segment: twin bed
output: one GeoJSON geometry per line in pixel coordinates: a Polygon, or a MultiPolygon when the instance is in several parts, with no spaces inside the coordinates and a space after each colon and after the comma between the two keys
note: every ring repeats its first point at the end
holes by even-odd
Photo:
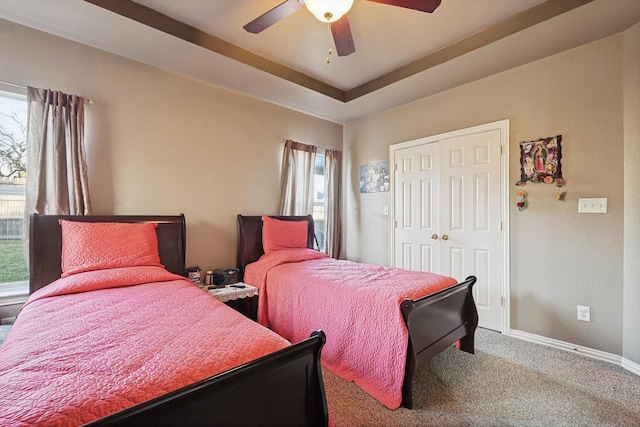
{"type": "Polygon", "coordinates": [[[319,362],[320,351],[325,339],[322,331],[293,345],[202,291],[184,278],[185,226],[184,216],[99,216],[75,217],[35,215],[31,220],[30,253],[30,295],[0,350],[0,426],[101,425],[171,426],[182,425],[328,425],[328,415],[319,362]]]}
{"type": "Polygon", "coordinates": [[[471,292],[474,276],[460,283],[442,276],[334,260],[313,249],[313,222],[311,217],[280,217],[238,216],[238,264],[246,282],[260,287],[258,319],[262,326],[216,300],[185,279],[185,221],[183,216],[89,216],[81,217],[34,215],[31,220],[30,245],[30,296],[0,351],[0,425],[328,425],[328,413],[320,363],[337,374],[357,384],[389,408],[412,407],[412,381],[415,370],[437,354],[457,342],[461,350],[473,352],[477,314],[471,292]]]}
{"type": "Polygon", "coordinates": [[[311,216],[237,216],[239,225],[237,262],[245,282],[259,288],[258,321],[293,342],[303,338],[306,328],[320,328],[327,334],[327,341],[322,353],[323,365],[341,377],[354,382],[391,410],[402,405],[410,409],[413,405],[412,384],[416,370],[448,347],[457,343],[462,351],[474,353],[474,334],[479,320],[472,293],[476,279],[473,275],[458,284],[453,278],[430,273],[417,272],[333,259],[313,249],[314,224],[311,216]]]}

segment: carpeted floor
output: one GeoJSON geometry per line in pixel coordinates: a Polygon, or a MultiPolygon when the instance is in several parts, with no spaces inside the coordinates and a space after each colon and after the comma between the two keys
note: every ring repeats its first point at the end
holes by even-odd
{"type": "Polygon", "coordinates": [[[452,348],[445,350],[417,373],[414,383],[414,409],[389,410],[352,383],[344,380],[325,370],[323,374],[331,419],[336,427],[359,426],[555,426],[640,426],[640,377],[615,365],[513,338],[491,331],[479,329],[476,335],[476,355],[471,355],[452,348]]]}

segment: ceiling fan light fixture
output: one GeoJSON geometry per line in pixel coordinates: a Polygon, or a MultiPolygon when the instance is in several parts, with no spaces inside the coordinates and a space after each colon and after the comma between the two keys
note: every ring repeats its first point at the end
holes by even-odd
{"type": "Polygon", "coordinates": [[[308,10],[320,21],[326,23],[331,23],[337,21],[349,11],[353,4],[354,0],[304,0],[304,3],[308,10]]]}

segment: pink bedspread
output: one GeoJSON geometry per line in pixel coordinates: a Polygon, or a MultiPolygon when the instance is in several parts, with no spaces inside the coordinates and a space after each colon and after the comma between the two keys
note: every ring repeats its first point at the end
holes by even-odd
{"type": "Polygon", "coordinates": [[[76,426],[107,415],[234,367],[287,346],[288,342],[198,289],[190,282],[159,267],[128,267],[117,269],[80,273],[57,281],[34,293],[19,314],[16,322],[0,350],[0,426],[76,426]]]}
{"type": "Polygon", "coordinates": [[[258,321],[294,343],[304,339],[308,330],[323,329],[328,339],[322,351],[323,365],[344,379],[351,380],[390,409],[398,409],[402,400],[402,389],[408,344],[408,333],[399,307],[402,300],[422,297],[455,284],[454,278],[429,273],[417,272],[333,259],[319,252],[307,249],[292,249],[274,252],[247,266],[244,281],[260,288],[258,321]]]}

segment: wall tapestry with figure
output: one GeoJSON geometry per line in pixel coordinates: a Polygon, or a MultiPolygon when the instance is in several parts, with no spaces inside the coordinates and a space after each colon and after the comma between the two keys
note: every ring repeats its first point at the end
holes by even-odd
{"type": "Polygon", "coordinates": [[[388,161],[383,161],[360,166],[360,193],[367,193],[384,192],[389,191],[390,187],[388,167],[388,161]]]}
{"type": "Polygon", "coordinates": [[[520,143],[521,155],[521,180],[515,185],[522,186],[528,181],[539,183],[555,183],[559,188],[566,184],[562,176],[561,163],[561,145],[562,135],[557,135],[556,137],[544,138],[532,141],[524,141],[520,143]]]}

